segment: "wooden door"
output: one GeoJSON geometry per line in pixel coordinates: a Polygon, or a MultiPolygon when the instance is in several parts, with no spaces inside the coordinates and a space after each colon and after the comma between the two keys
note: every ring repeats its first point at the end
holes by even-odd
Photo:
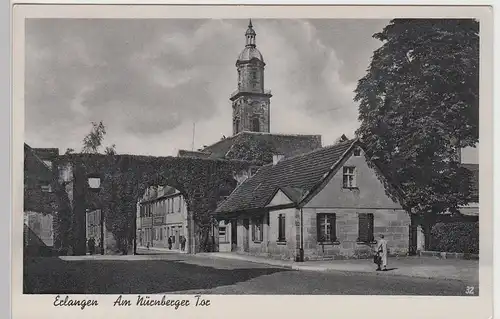
{"type": "Polygon", "coordinates": [[[236,219],[231,221],[231,251],[236,251],[238,243],[237,240],[237,221],[236,219]]]}
{"type": "Polygon", "coordinates": [[[249,219],[244,219],[243,222],[243,229],[244,233],[243,242],[243,247],[245,252],[249,252],[249,219]]]}

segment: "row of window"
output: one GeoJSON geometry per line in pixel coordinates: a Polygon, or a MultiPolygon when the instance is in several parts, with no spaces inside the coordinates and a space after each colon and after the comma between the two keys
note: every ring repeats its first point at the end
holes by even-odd
{"type": "Polygon", "coordinates": [[[161,215],[175,213],[179,213],[183,208],[183,201],[181,196],[177,197],[169,198],[159,201],[150,203],[141,204],[140,209],[140,217],[150,217],[154,215],[161,215]]]}
{"type": "MultiPolygon", "coordinates": [[[[326,243],[337,242],[337,236],[336,213],[317,213],[317,241],[320,243],[326,243]]],[[[358,228],[358,242],[369,243],[374,242],[374,215],[371,213],[359,213],[358,228]]],[[[263,218],[256,218],[252,220],[252,242],[259,242],[263,241],[263,218]]],[[[286,242],[286,219],[285,214],[278,214],[278,242],[286,242]]],[[[219,227],[219,242],[228,242],[227,232],[226,227],[219,227]]]]}
{"type": "Polygon", "coordinates": [[[172,226],[173,227],[151,228],[144,228],[140,235],[142,240],[149,241],[153,240],[158,241],[167,240],[170,236],[173,244],[174,242],[175,244],[176,236],[182,237],[184,233],[182,227],[172,226]]]}

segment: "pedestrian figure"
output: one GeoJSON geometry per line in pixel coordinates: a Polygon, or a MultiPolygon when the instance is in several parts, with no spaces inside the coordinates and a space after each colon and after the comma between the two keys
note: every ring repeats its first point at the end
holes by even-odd
{"type": "Polygon", "coordinates": [[[92,236],[92,238],[89,238],[87,243],[88,247],[89,254],[92,255],[94,254],[95,250],[95,241],[92,236]]]}
{"type": "Polygon", "coordinates": [[[181,246],[181,251],[184,251],[185,249],[186,240],[184,236],[181,236],[180,240],[181,246]]]}
{"type": "Polygon", "coordinates": [[[169,237],[168,238],[168,249],[171,250],[172,246],[172,240],[171,236],[169,237]]]}
{"type": "Polygon", "coordinates": [[[92,254],[91,251],[91,240],[90,237],[87,241],[87,250],[90,255],[92,254]]]}
{"type": "Polygon", "coordinates": [[[377,265],[378,265],[377,271],[387,271],[387,253],[388,255],[387,248],[387,242],[384,238],[384,234],[380,234],[380,239],[377,244],[377,248],[376,250],[379,257],[378,260],[379,261],[377,265]],[[383,266],[383,269],[381,269],[381,266],[383,266]]]}

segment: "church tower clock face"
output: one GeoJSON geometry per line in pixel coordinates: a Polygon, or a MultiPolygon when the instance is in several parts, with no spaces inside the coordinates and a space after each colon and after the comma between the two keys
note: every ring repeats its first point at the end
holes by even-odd
{"type": "Polygon", "coordinates": [[[246,40],[246,44],[239,56],[236,63],[238,77],[237,90],[231,95],[231,99],[233,106],[233,136],[243,131],[261,132],[270,133],[270,101],[271,95],[270,91],[264,89],[264,71],[265,63],[262,55],[256,46],[256,33],[250,20],[245,36],[246,40]]]}

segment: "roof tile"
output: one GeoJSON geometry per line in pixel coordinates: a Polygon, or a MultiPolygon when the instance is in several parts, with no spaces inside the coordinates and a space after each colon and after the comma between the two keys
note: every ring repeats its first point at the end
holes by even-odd
{"type": "Polygon", "coordinates": [[[326,176],[336,162],[340,160],[342,156],[354,142],[353,140],[348,140],[332,146],[322,148],[303,154],[282,160],[275,165],[271,164],[266,165],[259,169],[256,174],[244,182],[223,202],[217,208],[216,212],[231,212],[254,209],[264,207],[272,198],[277,189],[281,189],[289,196],[294,197],[294,201],[299,200],[296,198],[299,191],[302,194],[309,192],[326,176]]]}

